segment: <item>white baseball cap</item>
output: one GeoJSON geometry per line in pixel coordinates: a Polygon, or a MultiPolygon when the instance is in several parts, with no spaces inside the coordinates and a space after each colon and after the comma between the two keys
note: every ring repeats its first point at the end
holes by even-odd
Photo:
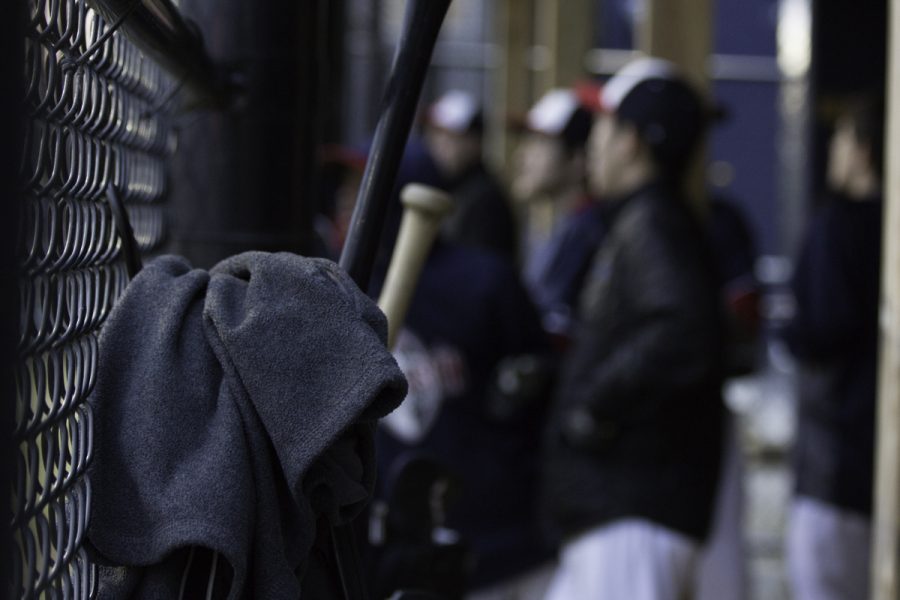
{"type": "Polygon", "coordinates": [[[473,95],[461,90],[453,90],[446,93],[430,106],[427,115],[427,124],[456,133],[464,133],[481,128],[481,111],[477,101],[473,95]]]}

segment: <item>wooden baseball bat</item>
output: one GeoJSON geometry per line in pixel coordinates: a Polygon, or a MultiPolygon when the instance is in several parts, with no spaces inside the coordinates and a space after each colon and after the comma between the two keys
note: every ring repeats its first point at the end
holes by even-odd
{"type": "Polygon", "coordinates": [[[428,186],[413,183],[405,186],[401,192],[401,199],[404,209],[397,240],[378,302],[388,321],[388,348],[392,348],[399,330],[403,322],[419,277],[432,245],[439,231],[442,219],[454,208],[452,198],[444,191],[428,186]]]}
{"type": "Polygon", "coordinates": [[[340,259],[340,265],[362,289],[366,289],[384,225],[388,204],[416,110],[421,90],[437,37],[451,0],[409,0],[406,8],[403,31],[398,45],[384,99],[382,113],[377,125],[346,241],[340,259]]]}

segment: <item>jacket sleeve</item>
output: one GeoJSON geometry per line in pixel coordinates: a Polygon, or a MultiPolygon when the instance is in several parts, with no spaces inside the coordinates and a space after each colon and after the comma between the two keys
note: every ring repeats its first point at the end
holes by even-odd
{"type": "Polygon", "coordinates": [[[610,349],[594,370],[584,391],[586,408],[598,419],[640,418],[641,414],[654,412],[660,399],[666,397],[665,391],[690,389],[709,381],[718,366],[720,341],[720,317],[712,276],[699,253],[690,251],[665,228],[652,221],[637,223],[623,243],[616,268],[621,269],[623,314],[627,315],[621,343],[610,349]]]}

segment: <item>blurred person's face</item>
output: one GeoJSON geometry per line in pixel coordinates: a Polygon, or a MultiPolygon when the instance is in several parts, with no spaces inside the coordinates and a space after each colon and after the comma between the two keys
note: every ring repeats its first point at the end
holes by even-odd
{"type": "Polygon", "coordinates": [[[631,190],[626,189],[630,182],[625,175],[630,162],[635,158],[637,139],[633,128],[619,123],[612,115],[602,114],[595,119],[588,142],[587,170],[588,184],[590,193],[600,199],[614,197],[631,190]]]}
{"type": "Polygon", "coordinates": [[[514,178],[512,184],[512,190],[515,197],[521,200],[531,200],[543,195],[552,194],[568,184],[569,156],[560,140],[546,135],[530,133],[521,141],[513,157],[514,178]]]}
{"type": "Polygon", "coordinates": [[[869,168],[867,148],[858,141],[852,122],[848,117],[838,121],[830,143],[827,172],[828,185],[834,190],[840,192],[847,192],[854,179],[869,168]]]}
{"type": "Polygon", "coordinates": [[[426,131],[426,142],[430,152],[442,174],[446,177],[453,178],[461,174],[481,159],[481,144],[480,135],[472,133],[461,134],[430,126],[426,131]]]}

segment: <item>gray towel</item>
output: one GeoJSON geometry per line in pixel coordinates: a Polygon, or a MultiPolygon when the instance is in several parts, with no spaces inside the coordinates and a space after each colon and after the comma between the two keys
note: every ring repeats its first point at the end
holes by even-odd
{"type": "MultiPolygon", "coordinates": [[[[208,548],[224,556],[234,573],[230,597],[299,598],[303,563],[315,536],[315,519],[324,512],[337,522],[355,517],[371,495],[375,472],[372,436],[374,421],[394,409],[405,395],[406,382],[385,345],[385,317],[337,266],[326,260],[253,252],[227,259],[208,272],[192,269],[182,258],[167,256],[148,264],[129,286],[101,332],[98,378],[90,400],[95,420],[94,460],[90,472],[94,495],[88,538],[93,551],[109,564],[135,566],[158,565],[188,546],[208,548]]],[[[166,582],[150,568],[132,596],[165,597],[178,581],[166,582]]]]}

